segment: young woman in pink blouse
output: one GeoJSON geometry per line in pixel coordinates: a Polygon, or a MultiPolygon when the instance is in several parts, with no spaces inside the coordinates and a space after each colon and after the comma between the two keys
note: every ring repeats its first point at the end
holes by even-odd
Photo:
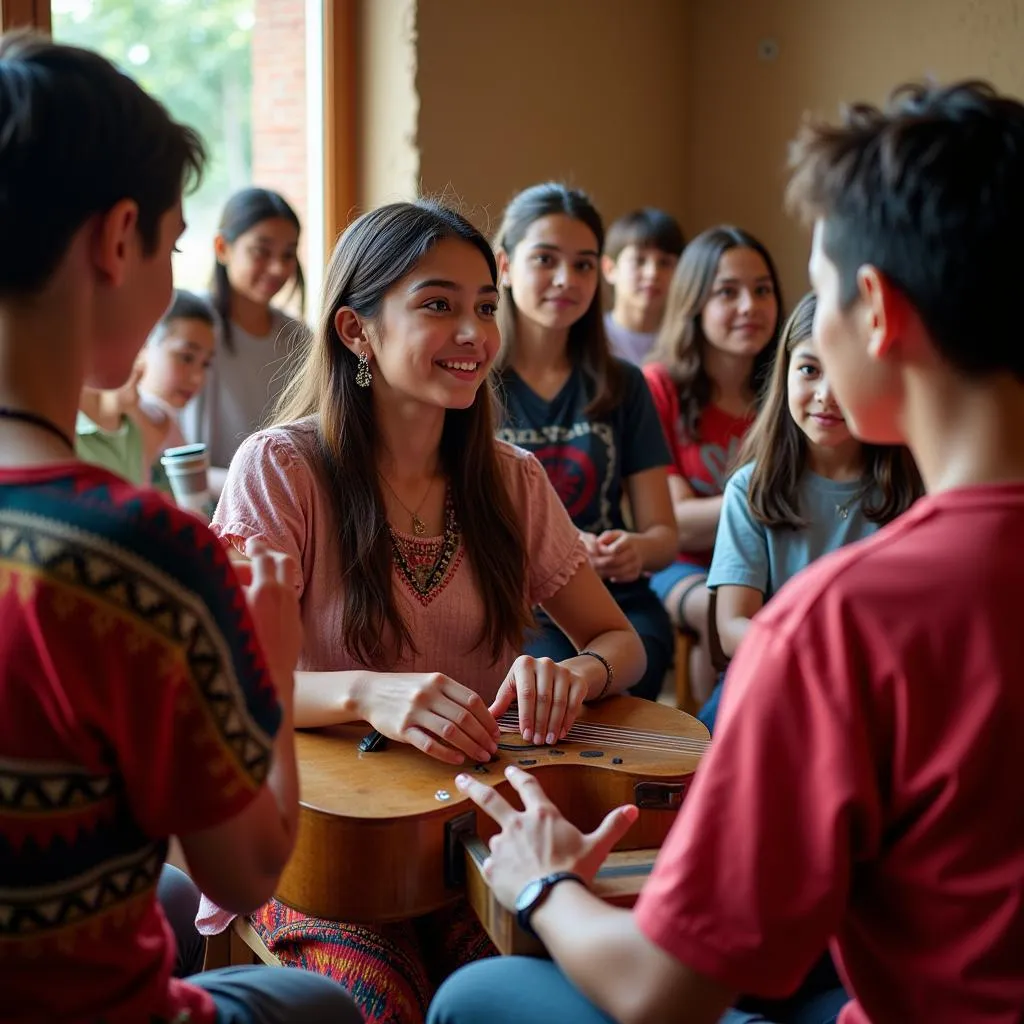
{"type": "MultiPolygon", "coordinates": [[[[276,426],[251,436],[234,456],[213,528],[239,550],[252,537],[294,557],[306,638],[296,681],[295,717],[298,728],[365,720],[381,733],[454,765],[487,757],[496,749],[497,717],[517,700],[523,736],[551,742],[565,734],[584,702],[626,689],[642,676],[646,660],[638,638],[592,568],[570,518],[534,456],[496,439],[489,371],[498,350],[496,263],[487,241],[460,215],[430,202],[391,204],[360,217],[341,237],[327,271],[322,314],[306,364],[284,395],[276,426]],[[543,606],[581,653],[560,662],[517,656],[535,605],[543,606]]],[[[271,902],[253,917],[265,942],[283,962],[318,970],[347,984],[370,1022],[421,1022],[434,987],[459,962],[488,952],[487,940],[466,909],[373,929],[312,919],[271,902]]]]}

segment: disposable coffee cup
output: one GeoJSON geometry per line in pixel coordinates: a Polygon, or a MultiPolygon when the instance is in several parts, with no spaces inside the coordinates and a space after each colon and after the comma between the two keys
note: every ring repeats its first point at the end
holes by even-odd
{"type": "Polygon", "coordinates": [[[209,488],[208,477],[209,461],[205,443],[198,443],[166,449],[160,460],[168,479],[175,502],[179,507],[209,518],[212,514],[212,496],[209,488]]]}

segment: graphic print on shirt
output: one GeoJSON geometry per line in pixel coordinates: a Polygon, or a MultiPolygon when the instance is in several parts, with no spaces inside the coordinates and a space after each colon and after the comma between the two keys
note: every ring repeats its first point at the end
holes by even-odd
{"type": "Polygon", "coordinates": [[[700,496],[716,496],[722,494],[740,446],[740,438],[731,437],[726,448],[715,442],[702,443],[699,448],[699,459],[711,481],[706,480],[704,472],[698,475],[688,475],[688,481],[694,492],[700,496]]]}
{"type": "Polygon", "coordinates": [[[615,528],[611,517],[612,505],[609,495],[612,482],[616,478],[619,454],[612,426],[607,422],[583,420],[569,427],[549,426],[538,428],[500,428],[497,433],[498,438],[531,451],[540,462],[570,516],[579,527],[589,532],[598,533],[615,528]],[[589,512],[594,518],[592,522],[578,521],[589,512]]]}

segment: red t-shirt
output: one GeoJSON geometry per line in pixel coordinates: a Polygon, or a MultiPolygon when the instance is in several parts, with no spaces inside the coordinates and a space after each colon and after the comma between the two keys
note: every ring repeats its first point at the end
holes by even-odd
{"type": "MultiPolygon", "coordinates": [[[[672,454],[673,462],[668,471],[670,475],[682,476],[697,496],[716,496],[722,494],[740,443],[753,421],[753,416],[737,417],[710,403],[701,412],[698,437],[693,437],[684,430],[680,413],[677,389],[664,365],[649,362],[642,368],[672,454]]],[[[680,552],[678,560],[710,567],[711,550],[696,552],[680,552]]]]}
{"type": "Polygon", "coordinates": [[[1019,606],[1024,569],[1024,483],[968,488],[924,499],[873,538],[823,558],[785,586],[758,615],[731,665],[712,746],[635,911],[644,934],[679,960],[737,991],[778,997],[794,989],[830,939],[854,1000],[841,1014],[842,1024],[1019,1024],[1024,1014],[1024,800],[1019,755],[1024,746],[1024,637],[1019,606]]]}
{"type": "Polygon", "coordinates": [[[254,798],[267,774],[281,713],[237,578],[220,543],[199,520],[97,467],[75,464],[0,473],[0,996],[5,1021],[212,1022],[216,1011],[207,992],[171,978],[175,954],[173,935],[154,896],[169,837],[213,826],[237,814],[254,798]]]}

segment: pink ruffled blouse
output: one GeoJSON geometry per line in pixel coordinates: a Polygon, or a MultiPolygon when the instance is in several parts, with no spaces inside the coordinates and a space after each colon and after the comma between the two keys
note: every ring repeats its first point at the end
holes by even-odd
{"type": "MultiPolygon", "coordinates": [[[[301,574],[297,581],[305,639],[298,668],[313,671],[335,671],[365,668],[342,644],[344,594],[333,513],[322,479],[315,468],[316,426],[312,419],[256,433],[243,442],[233,459],[211,529],[242,551],[248,538],[262,539],[270,548],[293,556],[301,574]]],[[[395,565],[392,575],[394,592],[417,649],[394,662],[392,671],[440,672],[476,691],[489,704],[519,652],[508,645],[497,662],[492,662],[488,645],[477,645],[484,617],[479,583],[460,543],[451,555],[446,568],[426,587],[417,588],[395,565]]],[[[540,463],[529,452],[496,440],[500,465],[514,508],[520,512],[528,558],[526,599],[531,606],[545,602],[567,583],[587,557],[581,539],[540,463]]],[[[414,575],[417,566],[432,565],[443,539],[401,534],[414,575]]],[[[203,895],[196,922],[202,935],[222,932],[234,918],[203,895]]]]}
{"type": "MultiPolygon", "coordinates": [[[[250,536],[264,540],[271,548],[291,555],[300,568],[301,579],[297,579],[305,637],[299,668],[318,672],[366,668],[342,644],[342,617],[345,597],[332,508],[314,460],[317,426],[312,418],[254,434],[241,445],[235,456],[211,527],[241,550],[250,536]]],[[[423,595],[397,566],[393,568],[393,590],[417,649],[394,662],[392,671],[440,672],[478,692],[487,703],[492,699],[519,651],[508,646],[497,662],[492,662],[488,645],[477,645],[484,617],[479,582],[460,542],[445,570],[423,595]]],[[[496,440],[500,466],[514,507],[520,514],[528,557],[527,602],[532,606],[543,603],[565,585],[587,557],[579,535],[537,459],[522,449],[496,440]]],[[[400,534],[406,548],[431,565],[442,539],[400,534]]]]}

